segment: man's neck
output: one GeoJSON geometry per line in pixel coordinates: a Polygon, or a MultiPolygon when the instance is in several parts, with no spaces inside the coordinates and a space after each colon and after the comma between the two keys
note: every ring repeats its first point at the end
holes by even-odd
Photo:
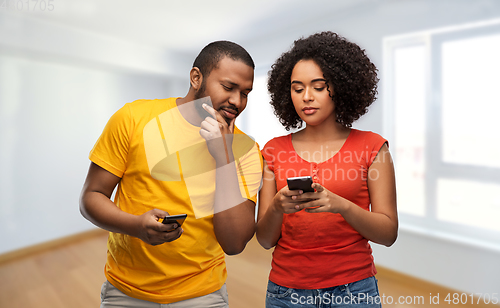
{"type": "Polygon", "coordinates": [[[194,96],[189,93],[185,97],[176,99],[176,104],[179,111],[183,118],[191,124],[195,126],[201,126],[201,122],[205,119],[205,117],[210,115],[201,107],[203,99],[196,100],[194,96]]]}

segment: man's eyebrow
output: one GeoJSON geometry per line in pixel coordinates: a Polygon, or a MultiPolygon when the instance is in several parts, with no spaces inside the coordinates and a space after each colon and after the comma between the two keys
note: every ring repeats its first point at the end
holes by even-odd
{"type": "MultiPolygon", "coordinates": [[[[224,80],[224,82],[226,82],[232,86],[240,87],[238,86],[241,86],[237,83],[233,82],[229,80],[224,80]]],[[[249,89],[244,89],[250,92],[251,90],[252,92],[252,88],[247,88],[249,89]]]]}

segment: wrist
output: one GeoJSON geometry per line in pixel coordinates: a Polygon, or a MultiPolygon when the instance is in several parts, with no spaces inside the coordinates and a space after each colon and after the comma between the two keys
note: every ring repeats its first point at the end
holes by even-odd
{"type": "Polygon", "coordinates": [[[271,209],[274,215],[280,215],[284,214],[284,212],[283,208],[280,203],[276,201],[276,196],[273,200],[272,204],[271,209]]]}
{"type": "Polygon", "coordinates": [[[339,201],[339,209],[338,213],[342,215],[342,216],[347,215],[351,211],[351,207],[352,203],[345,199],[341,198],[339,201]]]}

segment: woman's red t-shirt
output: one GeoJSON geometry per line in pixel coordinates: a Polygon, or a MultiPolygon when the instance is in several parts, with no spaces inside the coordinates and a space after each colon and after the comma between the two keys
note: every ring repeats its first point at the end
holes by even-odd
{"type": "MultiPolygon", "coordinates": [[[[292,214],[284,214],[280,238],[273,253],[272,268],[269,279],[276,284],[291,288],[304,289],[315,289],[326,288],[353,282],[375,275],[376,271],[373,260],[372,251],[367,239],[362,236],[347,223],[340,214],[326,213],[309,213],[302,211],[292,214]]],[[[293,148],[291,134],[272,139],[265,146],[262,153],[270,169],[274,174],[278,191],[287,185],[286,181],[287,177],[312,176],[314,181],[336,194],[351,201],[366,210],[370,211],[370,201],[367,183],[368,177],[375,178],[378,174],[367,171],[381,148],[387,141],[376,133],[351,129],[350,134],[340,150],[332,158],[317,159],[320,152],[310,154],[309,159],[303,153],[300,157],[293,148]],[[313,159],[322,163],[312,163],[313,159]]]]}

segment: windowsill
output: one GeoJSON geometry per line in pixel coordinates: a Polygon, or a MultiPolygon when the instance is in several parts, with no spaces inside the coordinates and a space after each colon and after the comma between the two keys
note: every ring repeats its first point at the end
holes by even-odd
{"type": "Polygon", "coordinates": [[[490,251],[496,253],[500,254],[500,242],[496,244],[490,241],[482,240],[478,240],[477,238],[467,237],[440,230],[434,230],[413,224],[409,223],[400,223],[400,230],[406,232],[427,237],[432,239],[436,239],[444,241],[458,244],[464,246],[468,246],[473,248],[477,248],[490,251]]]}

